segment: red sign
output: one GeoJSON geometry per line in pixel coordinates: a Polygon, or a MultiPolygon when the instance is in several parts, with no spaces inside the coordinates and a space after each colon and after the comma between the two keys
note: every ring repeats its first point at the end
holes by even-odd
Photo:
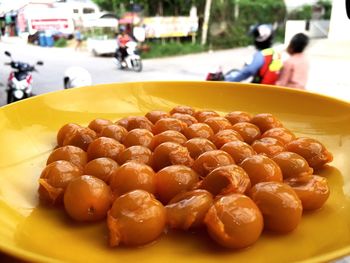
{"type": "Polygon", "coordinates": [[[68,19],[31,19],[32,29],[39,30],[54,30],[67,29],[69,25],[68,24],[68,19]]]}

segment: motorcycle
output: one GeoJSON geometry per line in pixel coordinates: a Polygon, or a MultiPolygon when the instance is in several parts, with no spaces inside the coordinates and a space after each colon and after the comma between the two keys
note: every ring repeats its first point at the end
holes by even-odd
{"type": "Polygon", "coordinates": [[[137,48],[137,42],[133,41],[129,41],[126,45],[126,49],[127,55],[121,62],[121,56],[116,52],[114,60],[115,63],[119,69],[131,69],[136,72],[141,72],[142,70],[142,61],[137,48]]]}
{"type": "MultiPolygon", "coordinates": [[[[10,73],[8,80],[7,87],[7,104],[27,98],[32,96],[32,84],[33,80],[31,72],[37,71],[34,66],[27,63],[12,60],[11,52],[5,51],[5,55],[11,58],[11,62],[4,63],[9,66],[15,70],[10,73]]],[[[38,61],[35,65],[43,65],[43,61],[38,61]]]]}
{"type": "Polygon", "coordinates": [[[217,69],[219,70],[213,71],[208,73],[206,77],[206,81],[224,81],[226,76],[234,76],[238,74],[239,70],[237,69],[232,69],[225,73],[224,74],[221,68],[217,69]]]}

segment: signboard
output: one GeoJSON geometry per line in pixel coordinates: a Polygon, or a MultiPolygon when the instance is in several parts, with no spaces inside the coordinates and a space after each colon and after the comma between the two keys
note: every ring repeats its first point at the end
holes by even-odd
{"type": "Polygon", "coordinates": [[[68,19],[31,19],[30,24],[31,22],[31,29],[39,31],[48,30],[53,30],[62,31],[66,30],[69,26],[69,22],[68,19]]]}
{"type": "Polygon", "coordinates": [[[143,23],[145,30],[146,34],[146,38],[156,38],[177,37],[182,37],[192,35],[196,33],[198,29],[198,17],[182,16],[178,16],[176,17],[146,17],[143,19],[143,23]]]}

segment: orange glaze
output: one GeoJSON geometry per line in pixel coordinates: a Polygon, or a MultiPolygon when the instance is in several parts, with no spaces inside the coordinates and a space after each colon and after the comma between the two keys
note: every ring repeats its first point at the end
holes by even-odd
{"type": "Polygon", "coordinates": [[[198,138],[200,137],[196,138],[193,138],[184,143],[184,145],[188,150],[191,156],[194,160],[198,158],[198,156],[205,152],[217,149],[215,145],[209,140],[204,138],[198,138]]]}
{"type": "Polygon", "coordinates": [[[191,115],[187,114],[177,113],[175,113],[171,115],[171,117],[179,120],[182,121],[188,125],[186,126],[189,126],[195,123],[198,123],[197,119],[191,115]]]}
{"type": "Polygon", "coordinates": [[[272,114],[268,113],[261,113],[256,115],[249,121],[259,127],[261,133],[263,133],[270,129],[279,127],[283,127],[282,123],[274,116],[272,114]]]}
{"type": "Polygon", "coordinates": [[[123,142],[123,141],[126,136],[128,132],[125,128],[119,125],[115,124],[110,124],[112,125],[105,126],[101,131],[99,135],[101,137],[108,137],[114,139],[119,142],[123,142]]]}
{"type": "Polygon", "coordinates": [[[247,196],[240,194],[230,194],[216,199],[206,215],[204,221],[207,227],[209,234],[216,242],[224,247],[232,249],[238,249],[250,246],[256,242],[262,233],[263,227],[263,218],[261,212],[253,201],[247,196]]]}
{"type": "Polygon", "coordinates": [[[143,190],[134,190],[121,196],[116,199],[108,213],[107,224],[109,232],[109,243],[111,247],[118,246],[120,243],[128,246],[142,246],[155,240],[164,232],[166,221],[166,212],[164,206],[159,201],[155,199],[153,195],[143,190]]]}
{"type": "Polygon", "coordinates": [[[173,165],[165,167],[156,173],[156,189],[158,200],[160,200],[163,204],[167,204],[171,199],[179,193],[185,191],[190,190],[197,184],[199,180],[199,176],[195,171],[188,167],[183,165],[173,165]]]}
{"type": "Polygon", "coordinates": [[[297,181],[289,179],[284,180],[285,183],[292,187],[295,192],[302,202],[303,210],[315,210],[321,208],[327,200],[329,196],[330,192],[327,179],[323,177],[316,175],[311,175],[307,181],[297,181]]]}
{"type": "Polygon", "coordinates": [[[125,146],[117,141],[111,138],[104,137],[100,137],[95,140],[91,142],[87,150],[88,160],[91,160],[102,157],[107,157],[112,159],[116,161],[118,161],[118,157],[121,152],[125,149],[125,146]]]}
{"type": "Polygon", "coordinates": [[[63,195],[66,189],[69,182],[74,178],[82,176],[82,171],[78,167],[71,163],[63,160],[59,160],[51,163],[44,168],[39,179],[39,187],[38,192],[40,201],[47,204],[53,205],[57,204],[61,204],[63,200],[63,195]]]}
{"type": "Polygon", "coordinates": [[[120,125],[130,131],[134,129],[146,129],[150,131],[154,130],[153,129],[153,123],[149,121],[146,117],[142,116],[128,116],[130,117],[123,118],[116,122],[116,124],[120,125]]]}
{"type": "Polygon", "coordinates": [[[184,105],[181,105],[177,106],[170,110],[170,114],[172,115],[176,113],[186,114],[190,115],[194,115],[195,112],[194,108],[193,108],[189,106],[184,105]]]}
{"type": "Polygon", "coordinates": [[[153,139],[152,145],[154,148],[164,142],[174,142],[182,145],[183,144],[187,141],[187,138],[181,133],[177,131],[172,130],[168,130],[154,136],[153,139]]]}
{"type": "Polygon", "coordinates": [[[76,129],[71,132],[67,134],[63,141],[63,146],[70,145],[76,146],[86,151],[90,143],[97,138],[97,133],[89,128],[81,127],[77,129],[76,129]]]}
{"type": "Polygon", "coordinates": [[[109,209],[110,209],[112,202],[112,194],[109,186],[102,180],[93,176],[88,175],[84,175],[79,177],[72,179],[68,185],[66,190],[64,194],[64,204],[65,210],[69,216],[73,219],[77,221],[88,222],[101,220],[105,218],[109,209]]]}
{"type": "Polygon", "coordinates": [[[125,149],[119,154],[118,159],[118,163],[121,164],[131,161],[147,164],[147,165],[152,166],[152,159],[153,161],[152,155],[152,151],[148,148],[144,146],[139,145],[135,145],[134,146],[130,146],[130,147],[125,149]]]}
{"type": "Polygon", "coordinates": [[[59,130],[57,134],[57,144],[58,146],[62,146],[64,141],[67,136],[75,130],[82,127],[77,124],[73,123],[69,123],[64,125],[59,129],[59,130]]]}
{"type": "Polygon", "coordinates": [[[89,128],[93,130],[98,134],[102,131],[103,128],[113,123],[111,120],[104,119],[100,118],[98,118],[93,120],[89,123],[88,128],[89,128]]]}
{"type": "Polygon", "coordinates": [[[279,182],[263,182],[255,185],[250,189],[249,195],[259,208],[264,218],[264,227],[268,230],[279,233],[287,233],[293,231],[298,225],[301,220],[302,212],[302,204],[299,198],[293,189],[286,184],[279,182]]]}
{"type": "Polygon", "coordinates": [[[154,126],[153,131],[154,134],[158,134],[168,130],[172,130],[180,132],[182,132],[187,126],[188,125],[184,122],[178,119],[170,117],[171,118],[163,118],[157,121],[154,126]]]}
{"type": "Polygon", "coordinates": [[[263,154],[271,158],[272,157],[277,154],[283,151],[285,151],[285,148],[281,142],[274,138],[266,137],[254,141],[251,145],[254,150],[259,154],[263,154]]]}
{"type": "Polygon", "coordinates": [[[154,136],[152,132],[146,129],[140,129],[136,128],[138,129],[134,129],[128,132],[123,141],[123,143],[127,148],[131,146],[138,145],[144,146],[151,149],[153,148],[153,138],[154,136]]]}
{"type": "Polygon", "coordinates": [[[127,162],[112,172],[109,182],[110,182],[110,186],[115,196],[119,196],[132,190],[141,189],[153,194],[157,193],[156,192],[156,180],[155,173],[151,167],[145,164],[134,162],[127,162]]]}
{"type": "Polygon", "coordinates": [[[194,162],[192,168],[193,169],[202,177],[204,177],[217,167],[231,164],[235,164],[231,156],[227,153],[223,151],[219,150],[213,150],[204,153],[199,156],[194,162]]]}
{"type": "Polygon", "coordinates": [[[193,191],[182,192],[178,194],[165,206],[167,214],[167,222],[170,228],[187,230],[190,228],[202,227],[203,223],[204,217],[211,206],[213,202],[213,197],[208,191],[200,189],[192,190],[193,191]]]}
{"type": "Polygon", "coordinates": [[[226,118],[222,117],[210,117],[205,120],[204,123],[208,124],[212,129],[214,133],[214,134],[222,130],[231,129],[232,127],[232,125],[226,118]]]}
{"type": "Polygon", "coordinates": [[[68,161],[82,169],[84,169],[83,168],[87,162],[87,153],[80,148],[75,146],[69,145],[65,146],[63,146],[54,150],[49,156],[47,161],[47,165],[55,161],[62,160],[64,160],[68,161]]]}
{"type": "Polygon", "coordinates": [[[85,165],[84,170],[84,174],[87,175],[91,175],[102,180],[107,183],[109,183],[109,180],[111,173],[119,167],[118,163],[114,160],[106,157],[103,157],[92,160],[85,165]]]}
{"type": "Polygon", "coordinates": [[[234,124],[232,127],[232,129],[239,133],[242,137],[245,143],[246,142],[248,144],[252,144],[255,140],[259,139],[261,135],[260,130],[257,126],[251,123],[245,122],[241,122],[234,124]]]}
{"type": "Polygon", "coordinates": [[[275,181],[276,182],[282,182],[283,180],[282,172],[279,166],[271,159],[263,155],[252,155],[243,160],[240,165],[247,173],[250,179],[252,186],[258,183],[263,182],[275,181]]]}
{"type": "Polygon", "coordinates": [[[251,114],[248,113],[243,111],[235,111],[231,112],[226,115],[225,114],[225,118],[229,120],[232,125],[237,124],[235,123],[246,122],[250,122],[250,121],[252,118],[251,114]]]}
{"type": "Polygon", "coordinates": [[[256,154],[256,153],[252,147],[246,143],[239,140],[235,140],[237,141],[233,141],[225,143],[220,149],[228,153],[233,159],[236,164],[240,164],[246,158],[256,154]]]}
{"type": "Polygon", "coordinates": [[[277,154],[271,159],[274,161],[278,164],[281,169],[283,176],[284,179],[290,178],[294,178],[294,180],[308,180],[308,178],[312,175],[313,171],[313,169],[309,167],[309,166],[306,160],[301,156],[295,153],[291,152],[281,152],[277,154]]]}
{"type": "Polygon", "coordinates": [[[327,163],[331,162],[333,160],[333,156],[326,148],[322,143],[317,140],[311,138],[301,137],[288,143],[285,147],[287,151],[295,152],[305,158],[311,167],[315,169],[319,169],[320,168],[327,163]]]}
{"type": "Polygon", "coordinates": [[[202,123],[205,122],[206,119],[213,117],[217,117],[221,116],[216,112],[211,110],[199,110],[201,111],[196,111],[193,116],[198,120],[198,122],[202,123]]]}
{"type": "Polygon", "coordinates": [[[214,133],[210,126],[204,123],[196,123],[189,126],[183,130],[183,134],[188,138],[186,139],[190,139],[198,137],[209,139],[214,133]]]}
{"type": "Polygon", "coordinates": [[[290,142],[296,138],[296,136],[291,131],[287,129],[282,127],[277,127],[279,128],[274,128],[270,129],[263,133],[261,137],[263,138],[265,137],[269,137],[274,138],[278,140],[284,145],[290,142]]]}
{"type": "Polygon", "coordinates": [[[167,112],[158,110],[153,110],[155,111],[151,111],[147,113],[146,113],[145,117],[154,124],[160,119],[170,117],[170,116],[167,112]]]}
{"type": "Polygon", "coordinates": [[[218,149],[222,147],[225,144],[232,141],[236,141],[238,140],[243,141],[243,139],[241,135],[237,132],[231,129],[225,129],[227,130],[222,130],[218,132],[209,138],[216,146],[218,149]]]}
{"type": "Polygon", "coordinates": [[[178,164],[185,165],[191,167],[193,163],[193,160],[190,155],[189,152],[186,147],[182,146],[179,144],[172,142],[164,142],[156,147],[154,150],[153,155],[153,167],[155,171],[158,171],[166,166],[178,164]]]}
{"type": "Polygon", "coordinates": [[[222,195],[226,195],[232,193],[239,193],[244,194],[248,190],[249,190],[251,186],[250,179],[247,173],[240,167],[236,165],[232,164],[232,165],[221,166],[213,170],[205,177],[201,183],[200,188],[209,191],[213,196],[222,195]]]}

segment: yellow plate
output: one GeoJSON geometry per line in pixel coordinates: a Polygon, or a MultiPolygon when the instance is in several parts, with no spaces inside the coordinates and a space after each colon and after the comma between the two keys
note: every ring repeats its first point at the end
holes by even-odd
{"type": "Polygon", "coordinates": [[[100,262],[245,262],[284,262],[299,261],[316,262],[330,260],[350,253],[350,167],[349,163],[350,145],[350,104],[330,98],[301,91],[274,87],[243,84],[204,82],[148,82],[104,85],[61,91],[40,96],[0,108],[0,249],[5,253],[31,261],[100,262]],[[281,119],[285,126],[297,134],[313,137],[323,142],[334,155],[334,161],[319,173],[329,179],[331,194],[326,204],[321,210],[304,214],[301,224],[293,233],[281,236],[264,233],[255,245],[243,250],[231,251],[220,249],[204,234],[182,233],[166,235],[152,245],[142,248],[107,248],[107,231],[104,222],[92,225],[80,225],[72,223],[65,215],[63,211],[38,206],[37,180],[48,156],[55,145],[56,132],[66,122],[75,122],[86,126],[93,118],[101,117],[115,120],[128,115],[142,115],[151,110],[157,109],[168,110],[179,104],[192,106],[198,109],[209,108],[223,114],[236,109],[253,113],[269,112],[281,119]]]}

